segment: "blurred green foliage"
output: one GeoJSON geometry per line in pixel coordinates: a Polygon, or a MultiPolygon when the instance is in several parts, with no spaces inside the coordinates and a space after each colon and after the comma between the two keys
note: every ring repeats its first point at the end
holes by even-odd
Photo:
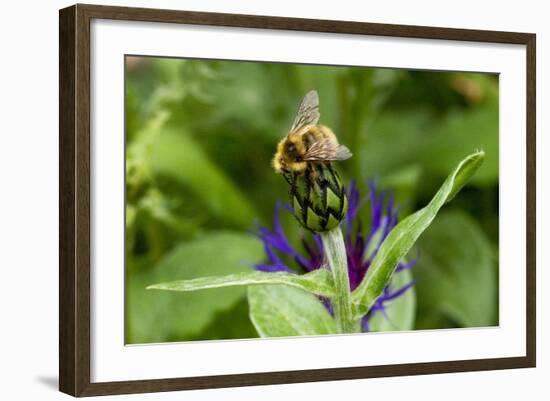
{"type": "MultiPolygon", "coordinates": [[[[415,292],[389,307],[390,322],[378,319],[372,326],[379,330],[484,326],[498,324],[498,76],[489,74],[413,71],[388,69],[137,57],[126,58],[126,343],[138,343],[214,339],[246,338],[258,336],[249,319],[245,288],[227,288],[188,293],[145,291],[147,285],[159,282],[246,271],[264,259],[262,244],[251,233],[256,223],[271,227],[274,202],[286,199],[287,185],[269,166],[276,144],[289,128],[303,94],[316,88],[320,96],[321,123],[331,127],[355,157],[338,165],[344,183],[355,178],[362,193],[367,194],[366,180],[376,179],[380,187],[394,192],[402,216],[425,205],[457,162],[475,149],[485,149],[487,159],[468,187],[463,190],[421,238],[411,257],[418,257],[418,265],[411,271],[416,281],[415,292]]],[[[292,216],[284,216],[284,225],[292,242],[298,242],[300,228],[292,216]]],[[[362,208],[364,222],[369,220],[369,207],[362,208]]]]}

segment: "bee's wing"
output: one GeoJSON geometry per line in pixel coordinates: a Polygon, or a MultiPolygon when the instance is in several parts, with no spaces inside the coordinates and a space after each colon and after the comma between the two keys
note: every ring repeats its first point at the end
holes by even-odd
{"type": "Polygon", "coordinates": [[[301,103],[294,121],[290,130],[292,132],[301,127],[308,125],[316,125],[320,117],[319,108],[319,99],[318,94],[316,90],[310,90],[304,97],[301,103]]]}
{"type": "Polygon", "coordinates": [[[344,145],[338,145],[335,156],[334,155],[334,160],[344,160],[348,159],[352,157],[352,154],[350,150],[344,145]]]}
{"type": "Polygon", "coordinates": [[[353,155],[347,147],[327,138],[313,143],[303,157],[303,160],[308,161],[331,161],[344,160],[348,159],[353,155]]]}

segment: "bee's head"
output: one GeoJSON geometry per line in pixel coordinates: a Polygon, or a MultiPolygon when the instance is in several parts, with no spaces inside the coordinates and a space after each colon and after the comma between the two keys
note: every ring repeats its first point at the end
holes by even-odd
{"type": "Polygon", "coordinates": [[[276,153],[273,160],[273,166],[277,172],[282,173],[292,171],[300,172],[305,170],[306,164],[302,159],[302,156],[304,152],[304,146],[300,137],[296,135],[290,134],[279,142],[276,153]]]}
{"type": "Polygon", "coordinates": [[[295,161],[298,159],[298,150],[297,145],[293,139],[287,138],[284,144],[283,153],[286,157],[288,159],[295,161]]]}
{"type": "Polygon", "coordinates": [[[295,162],[302,162],[302,157],[306,151],[304,143],[304,137],[303,132],[299,131],[297,132],[293,132],[287,135],[287,136],[282,142],[283,148],[281,153],[284,153],[288,160],[295,162]]]}

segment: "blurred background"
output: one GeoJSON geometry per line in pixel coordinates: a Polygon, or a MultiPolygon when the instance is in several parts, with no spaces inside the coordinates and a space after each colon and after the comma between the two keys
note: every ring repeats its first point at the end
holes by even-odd
{"type": "MultiPolygon", "coordinates": [[[[410,254],[419,261],[412,271],[416,283],[407,309],[415,329],[427,329],[490,326],[498,324],[498,122],[498,76],[493,74],[418,71],[372,68],[178,59],[126,56],[126,343],[140,343],[258,337],[249,320],[245,288],[212,289],[189,294],[144,290],[147,285],[160,282],[245,271],[265,259],[262,243],[253,233],[258,224],[272,228],[274,206],[278,200],[286,201],[288,188],[283,178],[275,174],[270,164],[276,144],[289,129],[303,94],[316,88],[320,97],[321,123],[332,128],[340,140],[355,154],[350,160],[337,165],[345,184],[354,178],[363,196],[367,194],[367,180],[376,180],[379,189],[393,191],[401,218],[427,204],[456,163],[476,149],[484,149],[487,159],[468,186],[444,208],[410,254]]],[[[298,247],[300,228],[292,216],[282,215],[287,235],[298,247]]],[[[367,228],[370,215],[368,201],[360,212],[367,228]]]]}

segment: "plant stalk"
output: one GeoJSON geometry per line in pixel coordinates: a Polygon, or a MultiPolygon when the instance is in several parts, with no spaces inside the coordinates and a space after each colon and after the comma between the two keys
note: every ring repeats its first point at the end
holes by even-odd
{"type": "Polygon", "coordinates": [[[331,299],[334,315],[339,333],[353,333],[361,331],[359,321],[353,319],[351,293],[348,272],[347,255],[341,228],[338,226],[332,230],[320,233],[324,248],[324,253],[333,276],[336,295],[331,299]]]}

